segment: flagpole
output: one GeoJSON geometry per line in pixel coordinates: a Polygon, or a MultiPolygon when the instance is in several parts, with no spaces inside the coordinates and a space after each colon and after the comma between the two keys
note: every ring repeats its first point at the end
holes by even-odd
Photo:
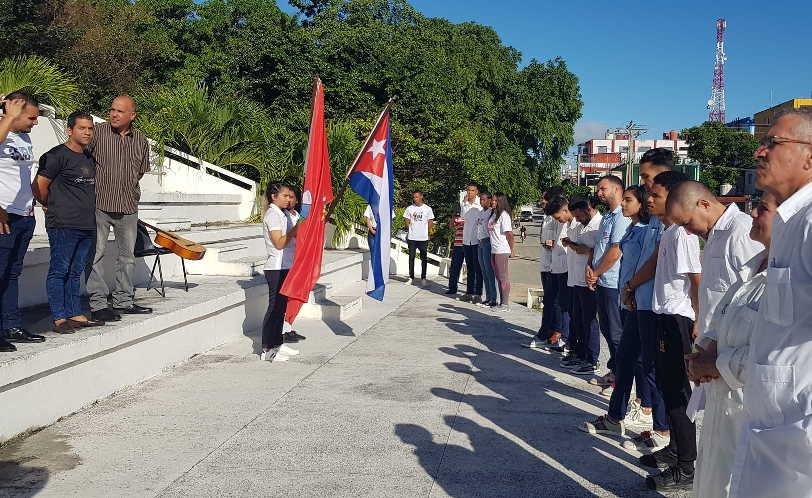
{"type": "Polygon", "coordinates": [[[338,193],[331,204],[326,215],[326,219],[329,221],[336,206],[343,196],[349,183],[349,178],[353,170],[363,154],[369,146],[373,139],[374,134],[384,117],[391,107],[394,102],[394,98],[390,98],[383,110],[378,117],[367,138],[354,159],[349,166],[346,173],[344,181],[338,193]]]}

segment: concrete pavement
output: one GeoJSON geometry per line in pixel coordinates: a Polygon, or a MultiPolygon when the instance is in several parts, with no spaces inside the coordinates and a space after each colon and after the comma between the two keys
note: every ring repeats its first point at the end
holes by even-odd
{"type": "Polygon", "coordinates": [[[560,371],[557,357],[519,347],[537,328],[540,315],[515,305],[510,313],[497,314],[441,295],[444,287],[434,282],[425,290],[395,282],[388,289],[387,303],[366,302],[364,313],[339,326],[301,319],[296,328],[309,338],[297,346],[303,354],[286,363],[263,363],[251,354],[251,339],[227,344],[147,382],[124,391],[35,434],[0,448],[0,496],[254,496],[341,497],[610,496],[658,496],[643,489],[645,471],[636,466],[636,456],[622,449],[615,439],[585,435],[574,426],[605,411],[608,401],[582,379],[560,371]]]}

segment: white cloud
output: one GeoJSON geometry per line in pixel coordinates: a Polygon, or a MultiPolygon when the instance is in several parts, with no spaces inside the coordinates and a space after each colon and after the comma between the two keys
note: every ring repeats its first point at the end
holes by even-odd
{"type": "Polygon", "coordinates": [[[599,138],[604,138],[606,130],[610,128],[610,126],[603,122],[592,120],[581,119],[575,124],[574,131],[574,139],[576,145],[584,142],[590,139],[599,138]]]}

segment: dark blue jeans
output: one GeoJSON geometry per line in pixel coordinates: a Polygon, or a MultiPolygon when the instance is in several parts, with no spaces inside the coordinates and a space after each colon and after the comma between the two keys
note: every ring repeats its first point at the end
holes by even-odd
{"type": "Polygon", "coordinates": [[[654,430],[665,431],[669,426],[664,401],[656,384],[655,371],[655,359],[658,350],[656,315],[650,311],[639,311],[625,312],[623,335],[616,354],[615,388],[610,399],[608,415],[615,420],[623,419],[628,408],[632,382],[636,382],[638,395],[642,406],[652,408],[654,430]]]}
{"type": "Polygon", "coordinates": [[[74,317],[82,314],[81,303],[81,277],[90,257],[91,251],[95,246],[95,231],[65,228],[47,228],[50,247],[50,264],[46,282],[46,289],[51,310],[53,321],[74,317]]]}
{"type": "Polygon", "coordinates": [[[22,270],[25,255],[34,232],[35,224],[35,216],[21,216],[13,214],[8,214],[10,234],[0,234],[0,330],[22,327],[22,319],[19,311],[18,302],[19,287],[18,280],[22,270]]]}
{"type": "Polygon", "coordinates": [[[451,265],[449,273],[449,290],[456,293],[458,289],[458,283],[464,258],[464,251],[463,246],[452,246],[451,259],[451,265]]]}
{"type": "Polygon", "coordinates": [[[497,303],[497,297],[495,277],[491,256],[491,246],[489,238],[480,239],[478,246],[478,256],[483,283],[485,289],[486,299],[488,303],[497,303]]]}
{"type": "Polygon", "coordinates": [[[620,312],[619,290],[600,286],[597,286],[596,290],[597,296],[599,322],[601,332],[608,344],[610,356],[607,368],[616,375],[615,367],[616,363],[615,357],[623,334],[623,325],[620,312]]]}
{"type": "Polygon", "coordinates": [[[482,296],[483,285],[482,274],[480,270],[479,257],[478,250],[479,246],[478,245],[463,245],[467,273],[467,277],[466,293],[471,295],[478,296],[482,296]]]}
{"type": "Polygon", "coordinates": [[[541,325],[537,334],[537,338],[546,339],[554,332],[560,332],[561,326],[561,309],[558,300],[558,285],[551,272],[541,272],[541,281],[543,292],[543,296],[542,300],[543,304],[541,325]]]}
{"type": "Polygon", "coordinates": [[[561,320],[559,332],[562,334],[561,338],[569,344],[570,339],[571,321],[572,293],[572,288],[567,286],[567,280],[568,274],[565,272],[559,274],[551,273],[553,285],[553,289],[556,293],[555,300],[559,308],[561,320]]]}
{"type": "Polygon", "coordinates": [[[571,315],[571,335],[577,336],[577,346],[576,353],[580,359],[593,365],[597,365],[600,352],[600,335],[597,318],[598,299],[597,292],[581,286],[574,286],[573,291],[573,305],[571,315]]]}

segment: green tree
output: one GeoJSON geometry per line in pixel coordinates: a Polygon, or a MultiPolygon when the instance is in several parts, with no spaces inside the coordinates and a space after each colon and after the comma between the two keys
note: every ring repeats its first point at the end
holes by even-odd
{"type": "Polygon", "coordinates": [[[60,70],[47,60],[38,56],[8,58],[0,60],[0,94],[6,95],[14,91],[22,90],[34,95],[43,103],[54,106],[59,114],[64,115],[74,110],[78,103],[79,88],[75,79],[71,76],[60,70]]]}
{"type": "Polygon", "coordinates": [[[746,132],[733,129],[720,122],[705,122],[700,126],[689,128],[682,131],[683,138],[689,143],[688,156],[702,165],[700,173],[700,181],[715,191],[723,184],[734,184],[742,172],[741,169],[755,166],[754,152],[758,146],[758,142],[755,137],[746,132]]]}

